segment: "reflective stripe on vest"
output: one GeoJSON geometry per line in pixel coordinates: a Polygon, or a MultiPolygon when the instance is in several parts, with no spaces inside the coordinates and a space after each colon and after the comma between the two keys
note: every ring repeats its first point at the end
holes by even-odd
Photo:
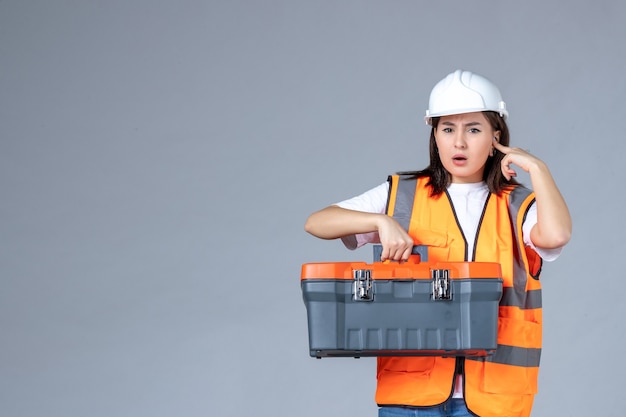
{"type": "Polygon", "coordinates": [[[520,297],[518,293],[511,287],[504,287],[502,297],[500,302],[500,306],[515,306],[524,309],[534,309],[542,307],[542,297],[541,290],[530,290],[525,292],[523,297],[520,297]]]}
{"type": "MultiPolygon", "coordinates": [[[[485,358],[484,361],[505,364],[523,367],[539,367],[541,353],[541,349],[523,348],[499,344],[497,347],[496,353],[485,358]]],[[[468,359],[472,360],[472,358],[468,358],[468,359]]]]}

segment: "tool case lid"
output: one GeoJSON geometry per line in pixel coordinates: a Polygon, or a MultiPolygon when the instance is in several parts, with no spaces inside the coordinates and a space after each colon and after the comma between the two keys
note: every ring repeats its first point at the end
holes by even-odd
{"type": "Polygon", "coordinates": [[[354,280],[354,270],[369,270],[371,274],[371,279],[395,279],[399,280],[432,279],[432,270],[449,270],[449,279],[466,279],[470,278],[483,279],[501,278],[501,265],[494,262],[420,262],[419,256],[411,256],[409,260],[401,263],[388,261],[368,263],[364,262],[336,262],[306,263],[302,265],[301,280],[318,279],[354,280]]]}

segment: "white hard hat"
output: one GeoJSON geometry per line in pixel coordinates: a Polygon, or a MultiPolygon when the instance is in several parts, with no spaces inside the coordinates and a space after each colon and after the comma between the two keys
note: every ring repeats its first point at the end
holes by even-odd
{"type": "Polygon", "coordinates": [[[431,92],[429,102],[429,107],[426,111],[425,120],[430,126],[432,117],[437,117],[449,115],[482,111],[491,111],[498,112],[502,118],[506,118],[508,114],[505,103],[502,99],[500,92],[494,84],[485,78],[469,71],[456,70],[435,85],[431,92]]]}

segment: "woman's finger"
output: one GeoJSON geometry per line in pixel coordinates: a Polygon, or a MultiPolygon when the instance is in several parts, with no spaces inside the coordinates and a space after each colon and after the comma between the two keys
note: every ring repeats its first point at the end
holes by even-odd
{"type": "Polygon", "coordinates": [[[501,144],[494,138],[493,141],[493,147],[497,150],[505,154],[507,154],[510,152],[511,148],[501,144]]]}
{"type": "Polygon", "coordinates": [[[502,159],[501,164],[501,170],[504,176],[507,180],[509,180],[513,177],[517,176],[517,175],[516,171],[510,166],[513,162],[510,157],[511,156],[506,156],[502,159]]]}
{"type": "Polygon", "coordinates": [[[412,253],[412,244],[411,247],[406,249],[403,254],[402,256],[402,260],[404,261],[408,261],[410,256],[412,253]]]}

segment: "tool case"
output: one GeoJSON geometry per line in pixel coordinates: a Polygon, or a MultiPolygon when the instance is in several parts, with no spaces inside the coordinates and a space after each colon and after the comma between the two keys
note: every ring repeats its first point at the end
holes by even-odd
{"type": "MultiPolygon", "coordinates": [[[[393,262],[337,262],[307,263],[302,265],[301,282],[303,298],[307,313],[310,356],[315,357],[422,356],[486,356],[495,352],[497,341],[498,306],[502,293],[501,267],[498,263],[480,262],[427,262],[427,247],[416,247],[409,261],[401,263],[393,262]]],[[[381,246],[374,247],[375,259],[380,259],[381,246]]]]}

